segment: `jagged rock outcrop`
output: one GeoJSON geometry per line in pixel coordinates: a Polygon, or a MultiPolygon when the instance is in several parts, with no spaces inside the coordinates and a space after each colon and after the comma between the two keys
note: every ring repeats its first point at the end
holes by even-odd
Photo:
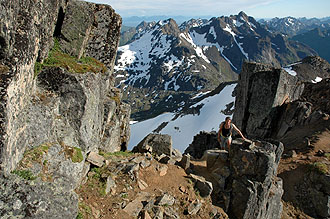
{"type": "Polygon", "coordinates": [[[324,59],[318,56],[309,56],[301,60],[301,62],[295,63],[291,65],[290,66],[290,67],[293,71],[297,73],[297,77],[302,81],[310,81],[308,82],[314,81],[318,77],[323,79],[324,78],[329,78],[330,76],[330,64],[324,59]]]}
{"type": "Polygon", "coordinates": [[[244,63],[237,88],[235,106],[235,111],[233,117],[234,123],[246,134],[251,137],[257,137],[259,138],[270,137],[274,128],[274,123],[277,122],[278,112],[278,108],[285,103],[296,100],[299,98],[303,90],[303,86],[296,77],[289,74],[282,69],[278,69],[268,65],[253,63],[244,63]]]}
{"type": "Polygon", "coordinates": [[[0,203],[0,217],[73,218],[77,217],[77,198],[73,190],[79,185],[90,168],[90,164],[85,162],[88,152],[112,152],[127,149],[130,133],[129,125],[130,107],[121,102],[121,91],[113,86],[114,80],[112,74],[120,33],[121,19],[110,6],[93,4],[81,1],[29,1],[25,2],[4,0],[0,4],[1,9],[0,38],[0,157],[1,185],[8,185],[8,188],[1,187],[1,200],[10,200],[6,204],[0,203]],[[11,176],[11,171],[25,179],[11,176]],[[7,191],[11,188],[12,195],[7,191]],[[36,179],[28,183],[27,180],[36,179]],[[71,56],[64,52],[70,52],[71,56]]]}
{"type": "Polygon", "coordinates": [[[109,70],[113,71],[116,54],[120,36],[121,20],[120,16],[114,12],[114,11],[109,5],[101,5],[80,1],[69,1],[67,8],[65,11],[63,23],[58,33],[57,33],[61,40],[61,48],[66,52],[79,58],[83,56],[83,55],[92,57],[100,61],[106,65],[109,70]]]}
{"type": "Polygon", "coordinates": [[[283,193],[282,180],[277,177],[277,170],[284,148],[282,143],[273,140],[263,141],[257,141],[251,142],[239,140],[233,140],[230,152],[222,150],[216,149],[216,144],[212,144],[212,140],[205,141],[205,139],[212,139],[216,140],[217,137],[215,132],[211,133],[201,133],[194,138],[194,141],[185,152],[196,158],[201,158],[207,162],[207,170],[213,178],[206,179],[213,181],[213,191],[212,196],[218,204],[234,218],[281,218],[282,207],[281,198],[283,193]],[[202,155],[201,148],[206,149],[202,155]]]}
{"type": "Polygon", "coordinates": [[[307,57],[300,63],[290,66],[294,72],[290,74],[285,70],[272,67],[268,65],[256,63],[245,63],[242,70],[236,92],[235,111],[233,117],[234,123],[244,132],[250,137],[265,138],[266,137],[280,138],[284,136],[289,129],[297,125],[304,125],[313,123],[325,116],[324,113],[328,113],[329,104],[326,100],[327,94],[328,77],[330,77],[329,64],[324,60],[318,57],[307,57]],[[311,83],[311,78],[314,79],[317,77],[326,79],[316,84],[311,83]],[[307,74],[308,71],[312,73],[307,74]]]}
{"type": "Polygon", "coordinates": [[[211,150],[206,157],[208,165],[208,170],[216,180],[215,192],[219,202],[234,218],[281,218],[282,207],[281,200],[283,192],[281,179],[277,177],[277,168],[284,148],[281,142],[262,142],[258,141],[253,143],[234,141],[228,156],[228,152],[220,150],[211,150]]]}
{"type": "Polygon", "coordinates": [[[1,169],[7,171],[14,169],[16,164],[22,157],[24,151],[27,146],[27,142],[22,138],[27,130],[26,123],[27,117],[26,110],[31,100],[33,92],[33,85],[34,65],[37,60],[41,61],[46,58],[53,41],[52,35],[53,35],[57,18],[57,14],[61,6],[65,7],[65,1],[58,0],[54,1],[47,1],[40,4],[34,1],[25,2],[23,7],[21,1],[16,0],[14,1],[1,1],[0,26],[1,58],[0,56],[1,75],[0,86],[1,90],[0,99],[1,102],[0,107],[0,157],[1,169]]]}

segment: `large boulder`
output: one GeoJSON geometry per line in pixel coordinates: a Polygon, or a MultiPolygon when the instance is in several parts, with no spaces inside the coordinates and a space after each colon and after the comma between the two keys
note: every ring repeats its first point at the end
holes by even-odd
{"type": "Polygon", "coordinates": [[[205,151],[203,158],[207,163],[207,170],[213,181],[213,192],[212,197],[216,198],[217,203],[234,218],[280,218],[282,210],[281,198],[283,194],[282,181],[277,175],[277,170],[284,148],[282,143],[273,140],[263,141],[244,141],[240,139],[234,139],[229,152],[221,150],[215,149],[205,151]]]}
{"type": "Polygon", "coordinates": [[[135,147],[133,149],[134,152],[147,153],[145,152],[154,153],[160,155],[164,154],[170,156],[172,156],[172,139],[170,135],[158,134],[149,134],[135,147]]]}
{"type": "Polygon", "coordinates": [[[277,168],[284,148],[281,142],[257,142],[257,144],[251,144],[247,150],[242,143],[233,143],[229,152],[230,162],[230,168],[232,171],[231,199],[230,204],[230,210],[235,217],[240,218],[281,218],[281,214],[282,208],[281,199],[283,192],[281,179],[276,177],[277,175],[277,168]]]}
{"type": "Polygon", "coordinates": [[[186,149],[184,152],[184,154],[189,154],[193,157],[197,159],[199,159],[203,157],[205,151],[211,149],[219,147],[219,143],[217,139],[216,132],[207,132],[203,131],[198,134],[199,135],[194,136],[193,141],[186,149]]]}
{"type": "Polygon", "coordinates": [[[206,197],[210,196],[213,190],[213,184],[205,179],[204,177],[195,175],[193,174],[191,174],[189,175],[195,184],[195,188],[198,190],[201,197],[206,197]]]}

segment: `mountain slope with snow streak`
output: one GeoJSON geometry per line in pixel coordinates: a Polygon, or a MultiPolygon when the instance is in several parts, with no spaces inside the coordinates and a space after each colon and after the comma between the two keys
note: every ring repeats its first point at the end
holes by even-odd
{"type": "Polygon", "coordinates": [[[226,116],[223,111],[224,111],[228,108],[227,104],[233,103],[235,99],[232,94],[236,84],[232,84],[227,86],[219,93],[205,98],[189,108],[200,106],[202,106],[198,114],[184,114],[178,115],[174,113],[165,113],[154,118],[131,125],[131,137],[128,148],[130,150],[136,145],[147,135],[155,130],[163,123],[168,123],[159,133],[172,135],[173,147],[183,152],[193,140],[193,137],[201,131],[217,131],[220,123],[224,120],[226,116]]]}

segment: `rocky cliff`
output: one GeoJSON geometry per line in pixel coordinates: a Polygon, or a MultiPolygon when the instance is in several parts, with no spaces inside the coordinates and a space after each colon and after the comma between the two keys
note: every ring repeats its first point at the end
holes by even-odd
{"type": "Polygon", "coordinates": [[[281,138],[289,129],[298,124],[302,125],[317,121],[318,118],[322,118],[324,113],[329,113],[326,111],[322,112],[317,110],[321,104],[317,104],[313,107],[309,99],[315,99],[310,96],[308,91],[313,90],[321,96],[327,96],[322,94],[327,91],[326,84],[326,79],[316,85],[317,79],[321,80],[330,77],[328,63],[319,57],[308,57],[301,61],[287,68],[275,68],[269,65],[254,63],[244,63],[237,89],[235,107],[235,111],[233,117],[234,122],[250,137],[264,138],[267,137],[281,138]],[[310,87],[324,87],[317,89],[310,87]],[[303,89],[307,86],[310,88],[303,89]]]}
{"type": "Polygon", "coordinates": [[[316,143],[321,136],[316,133],[328,133],[329,127],[329,115],[330,111],[329,104],[329,64],[324,60],[319,57],[308,57],[300,62],[294,64],[287,68],[277,69],[267,65],[254,63],[246,63],[240,76],[240,80],[237,87],[234,117],[234,121],[249,138],[254,138],[263,139],[269,137],[283,141],[286,157],[300,159],[308,155],[303,164],[298,161],[290,162],[287,160],[283,162],[282,166],[285,170],[285,165],[290,164],[286,174],[280,174],[284,181],[284,188],[286,189],[284,193],[285,201],[290,201],[304,212],[310,216],[324,218],[329,217],[330,213],[329,202],[329,191],[325,190],[326,185],[325,181],[329,176],[329,161],[325,154],[328,153],[327,143],[329,142],[329,138],[323,138],[324,143],[316,143]],[[321,171],[314,167],[319,165],[322,167],[321,171]],[[292,166],[293,162],[297,162],[297,167],[292,166]],[[304,170],[299,174],[300,169],[304,170]]]}
{"type": "Polygon", "coordinates": [[[121,91],[113,87],[114,81],[112,74],[120,35],[121,19],[110,6],[77,1],[10,1],[0,2],[0,45],[0,162],[2,181],[1,194],[0,200],[8,200],[1,204],[0,217],[22,217],[47,218],[51,217],[74,218],[77,214],[77,197],[73,192],[89,169],[89,163],[85,162],[88,153],[92,151],[112,152],[126,149],[130,134],[129,125],[130,107],[121,102],[121,91]],[[13,172],[26,179],[36,179],[36,181],[27,182],[8,173],[13,172]],[[9,191],[14,187],[18,189],[16,195],[9,191]],[[60,209],[68,209],[63,214],[60,209]],[[36,185],[40,190],[34,189],[36,185]]]}

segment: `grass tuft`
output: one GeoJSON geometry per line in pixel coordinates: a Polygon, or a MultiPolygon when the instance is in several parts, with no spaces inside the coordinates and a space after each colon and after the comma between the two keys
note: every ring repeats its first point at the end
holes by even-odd
{"type": "Polygon", "coordinates": [[[37,177],[33,175],[31,171],[27,170],[15,170],[13,171],[12,172],[12,173],[17,175],[24,179],[29,180],[35,180],[37,177]]]}
{"type": "Polygon", "coordinates": [[[104,157],[106,159],[108,159],[114,156],[117,157],[128,157],[133,155],[133,153],[128,151],[124,151],[112,152],[104,152],[100,151],[99,154],[100,155],[104,157]]]}
{"type": "Polygon", "coordinates": [[[323,163],[317,162],[314,163],[309,165],[310,168],[308,169],[311,171],[316,172],[320,174],[327,174],[329,172],[328,169],[327,165],[323,163]]]}
{"type": "Polygon", "coordinates": [[[47,59],[45,59],[43,63],[37,62],[35,64],[35,72],[34,76],[36,77],[41,71],[44,67],[61,67],[67,69],[69,72],[74,73],[79,73],[81,74],[89,72],[100,73],[104,73],[108,70],[107,69],[105,65],[99,61],[93,58],[89,57],[82,57],[81,59],[77,59],[77,58],[65,53],[60,49],[60,45],[59,41],[55,37],[54,41],[54,45],[52,49],[50,51],[47,59]]]}

